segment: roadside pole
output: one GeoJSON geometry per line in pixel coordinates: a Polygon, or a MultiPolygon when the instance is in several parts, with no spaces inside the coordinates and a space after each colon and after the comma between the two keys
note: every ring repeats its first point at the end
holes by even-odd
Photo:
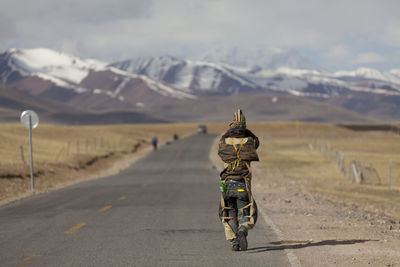
{"type": "Polygon", "coordinates": [[[37,127],[39,123],[39,119],[37,114],[33,111],[31,110],[27,110],[23,112],[22,113],[20,119],[22,125],[26,127],[28,129],[29,135],[29,147],[30,167],[31,188],[32,192],[34,189],[33,161],[32,136],[32,129],[37,127]]]}
{"type": "Polygon", "coordinates": [[[32,140],[32,117],[30,113],[29,116],[29,146],[30,164],[30,169],[31,185],[31,189],[34,190],[34,185],[33,168],[33,157],[32,140]]]}
{"type": "Polygon", "coordinates": [[[392,161],[391,158],[389,162],[388,177],[388,188],[390,191],[391,187],[391,183],[392,169],[392,161]]]}

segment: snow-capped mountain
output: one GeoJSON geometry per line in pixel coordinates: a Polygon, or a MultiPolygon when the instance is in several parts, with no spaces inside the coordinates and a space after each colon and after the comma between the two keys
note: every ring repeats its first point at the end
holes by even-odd
{"type": "MultiPolygon", "coordinates": [[[[84,60],[65,54],[56,52],[52,50],[39,48],[40,49],[19,50],[15,49],[9,50],[9,67],[17,71],[24,76],[35,74],[42,75],[46,75],[50,79],[56,78],[60,79],[53,82],[63,81],[70,83],[79,84],[88,74],[90,70],[104,70],[106,65],[105,63],[93,60],[84,60]]],[[[6,76],[2,76],[3,80],[8,78],[6,76]]],[[[7,73],[3,73],[3,75],[7,75],[7,73]]]]}
{"type": "Polygon", "coordinates": [[[329,98],[328,97],[351,92],[362,92],[379,94],[400,95],[400,76],[393,72],[383,72],[371,69],[358,69],[352,72],[347,72],[343,71],[332,73],[322,72],[315,70],[306,70],[286,68],[279,68],[275,70],[260,70],[252,73],[249,69],[246,74],[242,74],[247,78],[261,86],[267,86],[271,89],[278,91],[284,91],[294,95],[329,98]]]}
{"type": "Polygon", "coordinates": [[[373,80],[392,83],[395,84],[400,84],[400,70],[398,70],[394,69],[388,72],[382,72],[378,70],[374,69],[366,68],[360,68],[354,71],[339,71],[334,73],[333,76],[336,77],[344,79],[345,78],[352,78],[350,77],[361,79],[369,80],[373,80]]]}
{"type": "MultiPolygon", "coordinates": [[[[212,62],[204,60],[188,60],[165,56],[138,58],[110,64],[92,59],[81,59],[73,56],[47,49],[38,49],[12,49],[0,55],[0,82],[15,90],[81,107],[98,110],[143,108],[162,104],[171,99],[195,99],[202,96],[229,95],[255,93],[267,93],[272,91],[314,98],[360,112],[364,112],[366,105],[369,108],[389,103],[394,107],[385,109],[385,114],[390,114],[392,109],[397,109],[400,104],[400,68],[385,72],[373,69],[362,68],[352,71],[340,71],[332,73],[315,69],[286,67],[295,64],[297,58],[302,61],[294,50],[291,57],[280,57],[280,63],[268,68],[249,66],[251,67],[212,62]]],[[[273,62],[273,56],[280,52],[275,51],[268,62],[273,62]]]]}
{"type": "Polygon", "coordinates": [[[3,68],[0,73],[0,78],[3,83],[11,82],[19,78],[30,76],[35,76],[44,80],[50,81],[56,85],[61,87],[74,89],[77,93],[89,91],[87,89],[79,86],[83,79],[88,76],[90,70],[95,71],[105,70],[106,64],[99,61],[91,60],[84,60],[65,54],[56,52],[52,50],[39,48],[40,49],[32,49],[22,50],[12,49],[0,56],[0,63],[3,68]]]}
{"type": "Polygon", "coordinates": [[[362,68],[351,72],[343,71],[332,73],[313,70],[282,67],[275,69],[270,69],[239,67],[225,64],[200,61],[184,60],[165,56],[163,57],[150,57],[133,59],[110,65],[130,73],[146,75],[156,80],[165,82],[176,88],[199,95],[213,93],[221,93],[230,94],[240,92],[271,90],[289,93],[294,95],[327,98],[331,96],[335,96],[353,91],[357,92],[378,93],[400,95],[400,76],[396,70],[389,72],[382,72],[377,70],[362,68]]]}
{"type": "Polygon", "coordinates": [[[39,48],[37,49],[12,49],[0,55],[0,81],[22,91],[26,91],[34,95],[40,95],[58,100],[63,99],[67,101],[78,102],[82,102],[79,98],[83,95],[95,102],[101,101],[106,105],[107,101],[114,106],[126,107],[135,103],[142,103],[159,97],[186,98],[194,98],[191,94],[172,87],[165,83],[151,79],[147,76],[129,73],[116,68],[107,66],[108,64],[100,61],[89,59],[82,59],[69,55],[48,49],[39,48]]]}
{"type": "Polygon", "coordinates": [[[199,95],[210,94],[229,94],[253,91],[260,91],[261,89],[258,85],[242,77],[235,71],[227,66],[219,64],[208,62],[187,60],[183,60],[167,56],[161,56],[157,57],[143,57],[112,64],[112,66],[131,73],[145,75],[156,80],[165,82],[176,88],[199,95]]]}

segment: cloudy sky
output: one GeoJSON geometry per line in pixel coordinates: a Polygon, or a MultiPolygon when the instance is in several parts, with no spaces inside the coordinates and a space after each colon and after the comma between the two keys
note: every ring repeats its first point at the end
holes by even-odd
{"type": "Polygon", "coordinates": [[[281,50],[295,49],[318,64],[333,69],[350,69],[363,66],[388,70],[394,68],[400,69],[400,1],[394,0],[282,0],[278,1],[256,0],[108,0],[0,0],[0,50],[4,51],[10,48],[23,48],[46,47],[69,53],[82,57],[92,57],[110,62],[142,55],[170,54],[179,56],[196,54],[218,47],[236,47],[245,51],[255,47],[281,50]]]}

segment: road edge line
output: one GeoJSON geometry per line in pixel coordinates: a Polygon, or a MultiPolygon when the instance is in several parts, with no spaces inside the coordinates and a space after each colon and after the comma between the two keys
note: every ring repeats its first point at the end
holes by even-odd
{"type": "MultiPolygon", "coordinates": [[[[270,226],[280,240],[284,240],[284,236],[283,233],[275,224],[264,212],[259,209],[258,212],[262,217],[266,223],[270,226]]],[[[284,249],[290,264],[293,267],[301,267],[300,261],[299,260],[297,256],[291,251],[287,249],[284,249]]]]}

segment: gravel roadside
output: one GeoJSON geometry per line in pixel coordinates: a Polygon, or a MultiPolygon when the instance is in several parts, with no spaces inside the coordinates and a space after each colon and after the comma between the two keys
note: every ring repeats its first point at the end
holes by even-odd
{"type": "Polygon", "coordinates": [[[283,234],[283,240],[273,245],[292,251],[298,258],[302,266],[400,266],[400,222],[375,214],[366,212],[358,207],[353,203],[348,203],[330,199],[326,196],[314,195],[304,190],[302,184],[284,177],[278,173],[270,173],[266,170],[255,166],[253,170],[253,191],[259,207],[270,218],[283,234]]]}

